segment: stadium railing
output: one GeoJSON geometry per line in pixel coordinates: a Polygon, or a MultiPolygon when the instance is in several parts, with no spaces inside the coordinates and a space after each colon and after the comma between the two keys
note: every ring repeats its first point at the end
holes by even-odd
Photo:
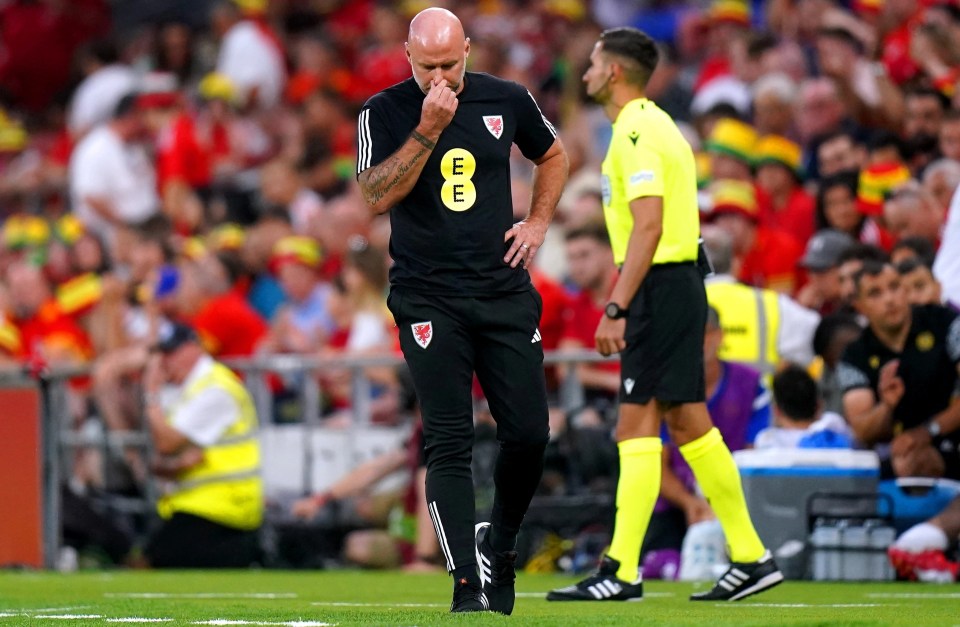
{"type": "MultiPolygon", "coordinates": [[[[19,368],[0,370],[0,387],[19,387],[35,385],[39,395],[42,471],[41,479],[43,564],[47,568],[54,568],[62,544],[61,529],[60,488],[67,480],[76,450],[93,447],[99,450],[104,480],[109,478],[111,457],[121,455],[124,448],[137,448],[149,457],[151,449],[148,427],[143,421],[137,431],[109,431],[101,423],[99,428],[83,428],[73,424],[68,405],[69,382],[90,375],[90,367],[72,366],[37,369],[19,368]]],[[[374,427],[371,420],[371,382],[364,371],[373,367],[400,367],[404,362],[399,355],[374,355],[324,358],[284,355],[270,355],[252,358],[226,360],[228,365],[243,375],[258,411],[262,431],[273,429],[276,422],[273,390],[267,381],[270,375],[290,375],[289,379],[297,381],[301,422],[305,437],[298,438],[302,443],[302,472],[297,493],[308,494],[323,487],[317,484],[310,442],[325,430],[321,416],[321,388],[315,376],[298,376],[326,371],[349,369],[351,385],[350,425],[336,431],[345,442],[336,444],[338,452],[355,464],[364,457],[362,449],[370,441],[360,436],[371,430],[392,430],[397,441],[408,431],[406,427],[374,427]]],[[[153,510],[158,488],[153,479],[148,479],[140,497],[112,496],[109,505],[115,512],[147,514],[153,510]]],[[[566,412],[583,406],[584,392],[572,367],[558,385],[558,404],[566,412]]],[[[545,351],[544,366],[598,362],[607,360],[591,350],[545,351]]],[[[326,475],[327,484],[339,477],[326,475]]],[[[99,421],[95,415],[90,420],[99,421]]]]}

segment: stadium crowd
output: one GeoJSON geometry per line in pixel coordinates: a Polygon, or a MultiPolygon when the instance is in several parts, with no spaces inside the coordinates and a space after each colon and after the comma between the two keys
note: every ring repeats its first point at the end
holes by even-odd
{"type": "MultiPolygon", "coordinates": [[[[662,59],[646,94],[678,121],[697,156],[703,234],[717,274],[707,282],[712,313],[705,349],[710,410],[730,447],[773,446],[873,447],[883,459],[883,476],[960,477],[960,406],[957,367],[960,356],[960,198],[960,4],[949,0],[804,0],[664,2],[634,0],[441,2],[461,17],[472,43],[468,69],[508,78],[526,86],[558,129],[571,160],[571,178],[531,275],[544,300],[540,330],[544,348],[593,348],[593,335],[617,273],[605,229],[599,171],[611,130],[601,110],[584,96],[581,80],[591,48],[603,27],[637,25],[662,43],[662,59]]],[[[8,0],[0,3],[0,278],[0,358],[7,366],[88,365],[92,375],[71,384],[71,419],[78,427],[92,419],[115,431],[139,427],[143,422],[142,375],[159,329],[172,321],[188,322],[215,359],[280,353],[311,356],[398,354],[396,331],[386,305],[390,215],[371,215],[356,185],[357,112],[368,96],[411,75],[403,44],[409,18],[430,3],[403,1],[222,0],[185,6],[156,2],[152,15],[130,26],[106,0],[8,0]]],[[[557,367],[549,376],[553,393],[571,366],[586,390],[582,407],[555,407],[544,494],[611,488],[610,432],[620,381],[616,362],[557,367]]],[[[662,510],[667,530],[712,517],[675,450],[666,446],[662,510]]],[[[408,389],[401,372],[370,369],[374,422],[392,425],[408,420],[408,389]]],[[[350,373],[324,371],[319,381],[327,425],[350,424],[350,373]]],[[[531,187],[529,164],[519,157],[512,164],[515,212],[525,215],[531,187]]],[[[103,488],[102,464],[82,454],[72,470],[74,483],[103,488]]],[[[134,484],[145,481],[151,463],[131,449],[124,457],[134,484]]],[[[278,377],[269,384],[277,396],[295,392],[297,381],[278,377]]],[[[662,547],[679,549],[679,538],[666,538],[662,547]]]]}

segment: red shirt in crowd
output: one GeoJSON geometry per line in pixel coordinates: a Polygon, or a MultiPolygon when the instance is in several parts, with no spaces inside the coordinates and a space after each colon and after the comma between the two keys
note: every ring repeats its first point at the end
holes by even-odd
{"type": "MultiPolygon", "coordinates": [[[[568,306],[564,314],[564,324],[561,339],[573,341],[583,348],[594,349],[596,331],[603,315],[603,305],[595,303],[592,293],[583,291],[570,299],[568,306]]],[[[620,368],[619,360],[594,364],[596,368],[612,372],[619,372],[620,368]]]]}
{"type": "Polygon", "coordinates": [[[188,113],[182,111],[158,137],[156,162],[158,187],[161,193],[170,181],[182,180],[195,189],[208,186],[212,182],[211,165],[212,150],[210,146],[203,145],[199,140],[196,127],[192,118],[188,113]]]}
{"type": "Polygon", "coordinates": [[[738,276],[739,280],[746,284],[770,289],[789,294],[794,294],[803,282],[802,272],[798,268],[797,264],[803,254],[803,248],[794,237],[784,231],[758,226],[754,246],[743,258],[738,276]]]}
{"type": "Polygon", "coordinates": [[[82,362],[93,357],[93,348],[89,337],[75,319],[62,311],[55,300],[46,301],[31,318],[11,320],[18,329],[20,336],[20,357],[24,359],[39,358],[46,360],[69,359],[82,362]]]}
{"type": "Polygon", "coordinates": [[[268,330],[267,324],[255,310],[235,291],[231,291],[212,299],[205,304],[192,320],[192,324],[199,334],[206,349],[214,356],[218,358],[240,357],[252,355],[255,347],[268,330]]]}
{"type": "Polygon", "coordinates": [[[779,208],[773,208],[772,203],[768,205],[768,209],[761,214],[761,224],[772,229],[783,231],[790,234],[801,244],[805,244],[815,232],[815,219],[816,207],[814,198],[804,191],[802,187],[795,186],[784,206],[779,208]]]}

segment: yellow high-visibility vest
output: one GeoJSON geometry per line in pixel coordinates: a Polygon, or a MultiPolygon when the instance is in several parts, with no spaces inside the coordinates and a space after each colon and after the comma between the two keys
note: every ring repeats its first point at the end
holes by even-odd
{"type": "Polygon", "coordinates": [[[180,402],[186,402],[210,387],[218,387],[229,393],[239,408],[239,417],[213,445],[203,449],[204,461],[180,474],[173,489],[158,501],[158,511],[161,517],[169,518],[175,513],[188,513],[227,526],[245,530],[254,530],[263,523],[264,501],[256,412],[252,399],[240,379],[228,368],[215,361],[210,371],[189,385],[180,402]]]}
{"type": "Polygon", "coordinates": [[[708,303],[717,310],[723,332],[723,340],[718,354],[722,360],[734,362],[749,366],[765,375],[772,375],[780,359],[777,343],[780,327],[780,313],[777,293],[771,290],[754,288],[740,283],[719,281],[706,283],[708,303]]]}

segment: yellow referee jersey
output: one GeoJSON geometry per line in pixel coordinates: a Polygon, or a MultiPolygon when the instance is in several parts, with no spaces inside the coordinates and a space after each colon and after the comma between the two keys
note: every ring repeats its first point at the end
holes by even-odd
{"type": "Polygon", "coordinates": [[[630,201],[645,196],[663,197],[663,225],[661,238],[653,259],[654,264],[697,261],[699,226],[695,160],[690,146],[670,116],[649,100],[642,98],[631,101],[622,109],[613,125],[612,139],[602,166],[601,185],[605,218],[616,263],[623,264],[634,221],[629,206],[630,201]]]}

